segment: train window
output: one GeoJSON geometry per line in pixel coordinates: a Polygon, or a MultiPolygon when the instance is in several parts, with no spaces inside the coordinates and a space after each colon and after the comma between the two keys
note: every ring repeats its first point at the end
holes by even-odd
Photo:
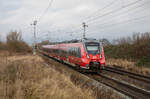
{"type": "Polygon", "coordinates": [[[73,48],[73,56],[76,56],[76,48],[73,48]]]}
{"type": "Polygon", "coordinates": [[[74,56],[74,49],[73,48],[69,48],[69,52],[68,50],[69,56],[74,56]]]}
{"type": "Polygon", "coordinates": [[[81,57],[81,52],[79,47],[71,47],[73,48],[69,48],[68,52],[69,56],[81,57]]]}
{"type": "Polygon", "coordinates": [[[77,48],[74,48],[74,56],[78,57],[77,56],[77,48]]]}
{"type": "Polygon", "coordinates": [[[61,50],[61,55],[62,57],[66,57],[67,53],[65,50],[61,50]]]}
{"type": "Polygon", "coordinates": [[[72,57],[73,56],[75,56],[75,52],[74,48],[71,48],[72,57]]]}
{"type": "Polygon", "coordinates": [[[68,55],[71,56],[71,48],[69,48],[68,51],[68,55]]]}
{"type": "Polygon", "coordinates": [[[66,57],[68,57],[68,52],[66,51],[62,51],[64,52],[63,56],[66,57]]]}
{"type": "Polygon", "coordinates": [[[98,49],[98,46],[87,46],[87,50],[90,51],[98,51],[99,47],[98,49]]]}
{"type": "Polygon", "coordinates": [[[73,52],[74,54],[73,49],[73,48],[70,49],[71,52],[71,56],[73,56],[73,52]]]}
{"type": "Polygon", "coordinates": [[[81,52],[80,48],[77,48],[77,57],[81,58],[81,52]]]}
{"type": "Polygon", "coordinates": [[[58,49],[58,55],[61,56],[62,52],[62,50],[60,49],[58,49]]]}
{"type": "Polygon", "coordinates": [[[78,57],[78,48],[75,48],[75,56],[78,57]]]}

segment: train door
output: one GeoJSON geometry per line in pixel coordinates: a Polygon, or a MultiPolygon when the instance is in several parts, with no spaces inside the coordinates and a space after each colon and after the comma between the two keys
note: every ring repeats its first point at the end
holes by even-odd
{"type": "Polygon", "coordinates": [[[77,65],[79,65],[81,60],[81,51],[79,47],[76,47],[75,50],[75,54],[74,63],[77,65]]]}
{"type": "Polygon", "coordinates": [[[73,48],[72,49],[72,63],[75,64],[76,64],[77,59],[76,55],[77,57],[77,48],[75,47],[73,48]]]}
{"type": "Polygon", "coordinates": [[[75,64],[76,60],[76,55],[75,57],[76,52],[75,51],[75,47],[71,47],[70,49],[69,47],[69,62],[73,64],[75,64]]]}

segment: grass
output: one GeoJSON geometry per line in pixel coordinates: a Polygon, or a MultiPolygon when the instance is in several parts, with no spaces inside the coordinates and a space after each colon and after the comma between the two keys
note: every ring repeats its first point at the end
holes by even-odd
{"type": "Polygon", "coordinates": [[[4,57],[1,53],[0,56],[0,98],[3,99],[71,99],[94,99],[97,97],[93,95],[93,91],[92,91],[89,89],[80,88],[82,87],[79,85],[75,85],[71,80],[69,76],[64,75],[64,74],[59,72],[52,68],[46,67],[44,63],[45,63],[43,59],[41,57],[37,56],[28,55],[6,56],[10,54],[5,54],[5,56],[4,57]]]}

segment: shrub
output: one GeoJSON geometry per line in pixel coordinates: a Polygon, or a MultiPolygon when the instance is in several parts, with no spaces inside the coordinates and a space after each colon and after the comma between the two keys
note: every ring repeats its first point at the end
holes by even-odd
{"type": "Polygon", "coordinates": [[[3,44],[0,40],[0,49],[3,49],[3,44]]]}
{"type": "Polygon", "coordinates": [[[9,51],[14,52],[30,52],[31,50],[29,46],[23,41],[22,37],[21,32],[13,31],[8,34],[6,40],[7,38],[7,46],[9,51]]]}
{"type": "MultiPolygon", "coordinates": [[[[3,43],[0,38],[0,50],[4,49],[3,48],[3,43]]],[[[0,37],[1,39],[1,35],[0,37]]]]}
{"type": "Polygon", "coordinates": [[[144,57],[146,58],[143,58],[139,60],[138,61],[136,65],[139,66],[143,66],[150,67],[150,58],[144,57]]]}
{"type": "Polygon", "coordinates": [[[150,33],[141,33],[143,34],[137,33],[138,34],[134,34],[132,35],[134,36],[125,38],[121,38],[117,40],[114,41],[117,41],[117,44],[113,45],[114,44],[107,46],[103,47],[105,48],[105,56],[111,58],[115,58],[130,59],[135,60],[133,61],[138,61],[137,65],[138,64],[145,65],[150,65],[150,64],[149,64],[150,60],[146,60],[149,59],[150,59],[150,33]]]}
{"type": "Polygon", "coordinates": [[[56,64],[52,62],[49,66],[45,66],[44,64],[45,62],[41,57],[37,56],[25,55],[21,55],[23,56],[10,57],[9,56],[6,64],[6,59],[0,57],[2,62],[0,62],[0,99],[95,99],[96,97],[90,89],[84,89],[79,86],[81,85],[76,86],[71,80],[69,75],[66,76],[64,73],[61,73],[56,70],[53,68],[51,67],[55,65],[56,64]]]}

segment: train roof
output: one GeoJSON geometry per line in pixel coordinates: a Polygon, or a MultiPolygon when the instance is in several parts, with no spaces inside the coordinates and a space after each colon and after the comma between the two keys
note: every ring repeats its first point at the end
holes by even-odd
{"type": "Polygon", "coordinates": [[[92,38],[89,39],[85,38],[87,39],[77,40],[72,40],[68,42],[68,41],[56,44],[48,45],[44,45],[41,47],[45,48],[49,48],[56,49],[61,47],[62,48],[68,46],[82,46],[83,43],[93,42],[96,43],[101,43],[99,41],[95,39],[90,39],[92,38]]]}
{"type": "Polygon", "coordinates": [[[81,41],[84,43],[89,42],[98,42],[100,41],[93,39],[88,40],[90,39],[86,40],[81,41]]]}
{"type": "Polygon", "coordinates": [[[60,44],[48,45],[44,45],[41,47],[45,48],[58,49],[58,48],[65,49],[66,47],[73,46],[77,46],[75,47],[80,46],[81,47],[82,46],[82,42],[77,42],[79,43],[64,43],[60,44]]]}

